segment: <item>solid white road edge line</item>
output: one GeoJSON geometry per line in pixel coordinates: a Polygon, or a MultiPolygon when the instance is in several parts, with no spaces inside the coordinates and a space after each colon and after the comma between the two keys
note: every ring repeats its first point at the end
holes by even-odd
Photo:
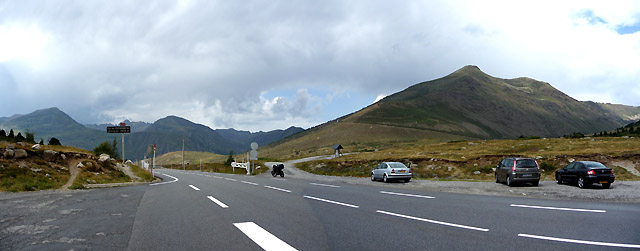
{"type": "Polygon", "coordinates": [[[631,248],[640,248],[640,245],[630,244],[609,243],[603,242],[587,241],[581,240],[577,240],[561,238],[549,237],[545,236],[541,236],[526,234],[518,234],[519,237],[522,237],[538,239],[553,241],[565,242],[570,243],[574,243],[591,245],[604,246],[618,247],[631,248]]]}
{"type": "Polygon", "coordinates": [[[262,248],[267,251],[279,251],[281,250],[286,251],[293,250],[297,250],[267,231],[262,228],[256,224],[252,222],[245,222],[243,223],[234,223],[234,225],[248,237],[262,248]]]}
{"type": "Polygon", "coordinates": [[[305,195],[305,196],[302,197],[306,198],[316,200],[329,203],[345,206],[355,208],[359,208],[359,206],[354,205],[340,202],[334,201],[329,200],[305,195]]]}
{"type": "Polygon", "coordinates": [[[394,216],[410,219],[427,222],[437,224],[443,225],[460,228],[485,232],[489,231],[489,229],[474,227],[457,224],[438,221],[427,219],[411,216],[405,215],[389,212],[378,210],[376,212],[389,215],[394,216]]]}
{"type": "Polygon", "coordinates": [[[221,207],[224,208],[228,208],[228,206],[215,198],[212,196],[207,196],[207,198],[208,198],[212,201],[217,204],[221,207]]]}
{"type": "Polygon", "coordinates": [[[341,186],[327,184],[315,183],[308,183],[311,185],[319,186],[330,187],[334,188],[338,188],[341,186]]]}
{"type": "Polygon", "coordinates": [[[265,185],[264,187],[276,190],[290,193],[292,191],[284,189],[270,186],[265,185]]]}
{"type": "Polygon", "coordinates": [[[236,179],[228,178],[224,178],[225,180],[236,181],[238,181],[236,179]]]}
{"type": "Polygon", "coordinates": [[[173,181],[170,181],[158,183],[149,184],[152,186],[166,184],[172,183],[178,181],[179,179],[170,175],[164,174],[161,175],[167,176],[174,179],[173,181]]]}
{"type": "Polygon", "coordinates": [[[245,181],[241,181],[241,182],[246,184],[257,185],[255,186],[259,185],[259,184],[251,182],[245,181]]]}
{"type": "Polygon", "coordinates": [[[197,191],[201,190],[199,188],[192,185],[190,185],[188,186],[197,191]]]}
{"type": "Polygon", "coordinates": [[[421,195],[410,194],[398,193],[392,192],[380,191],[380,193],[394,195],[398,195],[403,196],[414,197],[423,198],[432,199],[436,197],[421,195]]]}
{"type": "Polygon", "coordinates": [[[514,207],[528,208],[539,209],[554,210],[569,211],[586,212],[603,213],[607,212],[604,210],[598,210],[584,209],[564,208],[549,207],[541,206],[520,205],[518,204],[512,204],[509,206],[514,207]]]}

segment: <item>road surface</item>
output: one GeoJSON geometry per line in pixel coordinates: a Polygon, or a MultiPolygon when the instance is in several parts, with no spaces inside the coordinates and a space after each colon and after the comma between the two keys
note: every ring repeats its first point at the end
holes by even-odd
{"type": "Polygon", "coordinates": [[[163,182],[146,185],[65,193],[61,193],[0,196],[0,200],[3,218],[0,222],[0,250],[20,249],[105,250],[121,249],[138,250],[496,250],[617,250],[640,249],[640,205],[629,203],[608,203],[562,200],[553,200],[405,190],[398,186],[375,186],[325,182],[293,178],[278,178],[209,173],[164,169],[157,169],[156,174],[163,178],[163,182]],[[22,207],[24,211],[11,210],[22,207]]]}

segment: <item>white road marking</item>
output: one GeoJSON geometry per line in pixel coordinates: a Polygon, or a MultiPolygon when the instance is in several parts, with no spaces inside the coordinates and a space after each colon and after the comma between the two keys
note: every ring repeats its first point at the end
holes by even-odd
{"type": "Polygon", "coordinates": [[[232,181],[238,181],[236,179],[228,178],[224,178],[224,179],[232,181]]]}
{"type": "Polygon", "coordinates": [[[604,210],[600,210],[582,209],[566,208],[548,207],[540,206],[520,205],[516,204],[512,204],[509,206],[514,207],[528,208],[539,209],[554,210],[569,211],[586,212],[603,213],[607,212],[604,210]]]}
{"type": "Polygon", "coordinates": [[[217,204],[221,207],[224,208],[228,208],[228,206],[215,198],[211,196],[207,196],[207,198],[208,198],[212,201],[217,204]]]}
{"type": "Polygon", "coordinates": [[[170,175],[164,174],[161,175],[167,176],[174,179],[173,181],[170,181],[158,183],[149,184],[152,186],[166,184],[172,183],[178,181],[179,179],[170,175]]]}
{"type": "Polygon", "coordinates": [[[309,183],[311,185],[320,186],[329,187],[338,188],[341,186],[327,184],[313,183],[309,183]]]}
{"type": "Polygon", "coordinates": [[[443,225],[460,228],[486,232],[490,230],[488,229],[475,227],[462,225],[458,224],[444,222],[427,219],[411,216],[405,215],[389,212],[378,210],[376,212],[389,215],[394,216],[410,219],[426,222],[443,225]]]}
{"type": "Polygon", "coordinates": [[[240,181],[243,183],[253,185],[257,185],[255,186],[259,185],[259,184],[251,182],[245,181],[240,181]]]}
{"type": "Polygon", "coordinates": [[[292,191],[284,189],[270,186],[265,185],[264,187],[276,190],[290,193],[292,191]]]}
{"type": "Polygon", "coordinates": [[[213,178],[223,179],[221,178],[223,177],[217,176],[213,176],[213,178]]]}
{"type": "Polygon", "coordinates": [[[280,178],[270,178],[273,180],[286,181],[286,179],[280,178]]]}
{"type": "Polygon", "coordinates": [[[398,193],[394,192],[380,191],[380,193],[394,195],[398,195],[403,196],[414,197],[423,198],[432,199],[436,197],[421,195],[410,194],[398,193]]]}
{"type": "Polygon", "coordinates": [[[206,177],[210,177],[211,178],[213,176],[207,175],[203,175],[206,177]]]}
{"type": "Polygon", "coordinates": [[[199,188],[192,185],[190,185],[188,186],[197,191],[201,190],[199,188]]]}
{"type": "Polygon", "coordinates": [[[256,224],[252,222],[246,222],[242,223],[234,223],[234,225],[248,237],[262,248],[267,251],[281,251],[297,250],[267,231],[262,228],[256,224]]]}
{"type": "Polygon", "coordinates": [[[584,244],[588,245],[607,246],[614,247],[635,248],[640,248],[640,245],[630,244],[611,243],[603,242],[587,241],[581,240],[577,240],[561,238],[550,237],[525,234],[518,234],[519,237],[522,237],[538,239],[553,241],[572,243],[584,244]]]}
{"type": "Polygon", "coordinates": [[[345,206],[355,208],[359,208],[359,206],[345,203],[334,201],[329,200],[305,195],[305,196],[302,197],[306,198],[316,200],[329,203],[345,206]]]}

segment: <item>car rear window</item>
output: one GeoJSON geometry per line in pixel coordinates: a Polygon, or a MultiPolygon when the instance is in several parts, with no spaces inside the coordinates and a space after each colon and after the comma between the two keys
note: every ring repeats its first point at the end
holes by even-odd
{"type": "Polygon", "coordinates": [[[392,168],[407,168],[404,164],[400,163],[389,163],[389,166],[392,168]]]}
{"type": "Polygon", "coordinates": [[[524,168],[537,167],[537,165],[535,161],[531,159],[524,159],[522,160],[517,160],[516,164],[518,168],[524,168]]]}
{"type": "Polygon", "coordinates": [[[600,167],[605,168],[607,167],[602,164],[597,162],[586,162],[588,163],[584,163],[587,167],[591,168],[596,167],[600,167]]]}

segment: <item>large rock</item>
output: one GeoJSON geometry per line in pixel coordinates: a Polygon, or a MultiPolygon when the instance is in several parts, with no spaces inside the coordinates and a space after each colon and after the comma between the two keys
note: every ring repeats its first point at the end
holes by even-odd
{"type": "Polygon", "coordinates": [[[3,154],[3,157],[7,159],[11,159],[14,158],[15,152],[15,151],[11,149],[7,149],[3,154]]]}
{"type": "Polygon", "coordinates": [[[6,149],[13,149],[11,150],[15,149],[15,145],[13,144],[8,144],[6,147],[6,149]]]}
{"type": "Polygon", "coordinates": [[[107,154],[101,154],[99,157],[99,161],[104,162],[104,161],[108,161],[110,158],[111,157],[107,154]]]}
{"type": "Polygon", "coordinates": [[[56,161],[58,152],[51,150],[45,150],[43,155],[43,159],[49,162],[53,162],[56,161]]]}
{"type": "Polygon", "coordinates": [[[28,155],[26,151],[27,150],[21,149],[16,149],[14,154],[14,158],[18,159],[21,158],[26,158],[28,155]]]}
{"type": "Polygon", "coordinates": [[[40,144],[36,144],[31,147],[31,148],[35,150],[41,150],[42,148],[40,144]]]}

